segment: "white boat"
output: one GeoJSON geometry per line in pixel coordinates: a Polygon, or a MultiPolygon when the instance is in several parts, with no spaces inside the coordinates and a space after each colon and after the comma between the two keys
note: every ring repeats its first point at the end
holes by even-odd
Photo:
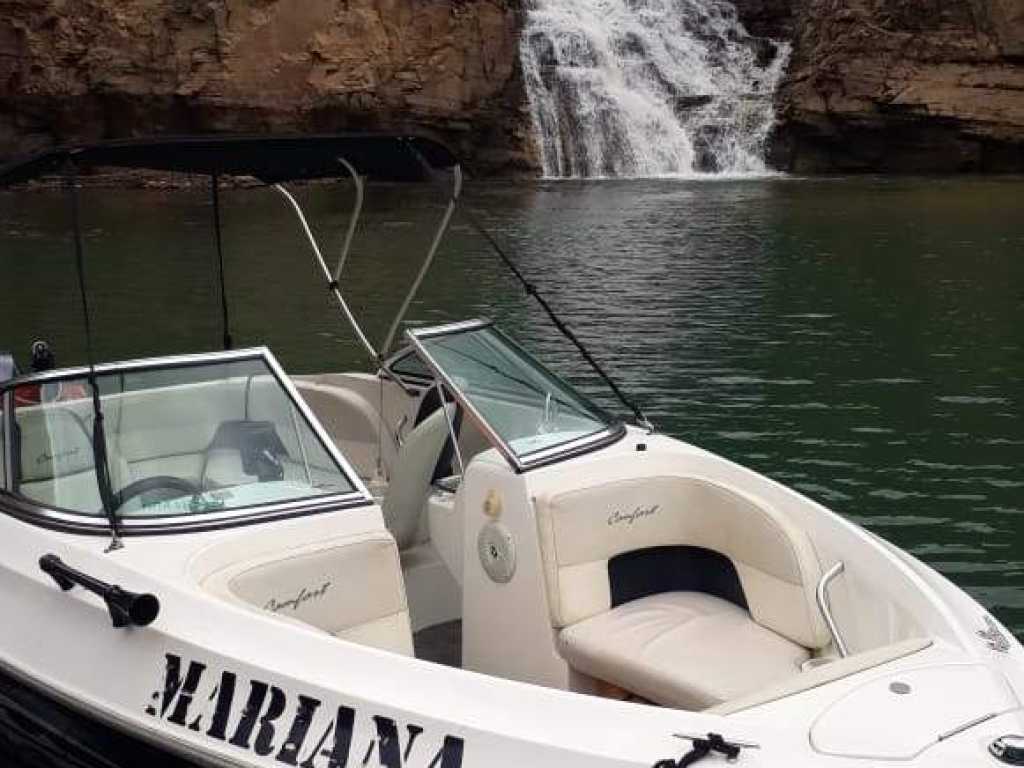
{"type": "MultiPolygon", "coordinates": [[[[66,753],[88,751],[103,765],[150,765],[162,753],[200,765],[423,768],[721,765],[760,766],[991,766],[1024,764],[1024,651],[1009,631],[964,592],[912,556],[800,494],[727,459],[653,430],[612,416],[566,384],[486,319],[400,331],[409,293],[381,350],[370,344],[343,299],[341,267],[330,270],[306,228],[329,288],[375,363],[370,371],[288,377],[265,347],[50,370],[45,348],[37,348],[35,370],[21,374],[0,362],[0,669],[0,702],[66,753]]],[[[306,139],[202,139],[119,143],[50,152],[0,171],[0,185],[54,170],[104,165],[185,170],[214,177],[232,174],[249,174],[269,183],[352,172],[362,196],[361,175],[452,174],[456,189],[412,292],[423,279],[458,195],[458,167],[442,148],[421,139],[322,137],[306,139]]],[[[75,239],[83,295],[87,260],[75,239]]],[[[68,200],[78,217],[73,175],[68,200]]]]}

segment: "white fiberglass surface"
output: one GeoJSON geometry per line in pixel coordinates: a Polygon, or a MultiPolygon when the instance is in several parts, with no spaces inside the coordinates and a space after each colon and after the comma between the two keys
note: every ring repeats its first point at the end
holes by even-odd
{"type": "MultiPolygon", "coordinates": [[[[124,518],[194,515],[352,492],[355,488],[263,358],[207,361],[174,367],[164,365],[97,374],[106,443],[107,462],[115,511],[124,518]]],[[[19,385],[14,391],[14,491],[38,504],[88,515],[103,516],[103,502],[95,467],[93,440],[95,420],[90,385],[85,377],[19,385]]]]}
{"type": "Polygon", "coordinates": [[[448,334],[422,337],[419,341],[437,366],[446,374],[454,386],[518,458],[524,459],[533,453],[558,446],[603,431],[612,424],[611,417],[547,369],[506,336],[493,327],[483,326],[448,334]]]}

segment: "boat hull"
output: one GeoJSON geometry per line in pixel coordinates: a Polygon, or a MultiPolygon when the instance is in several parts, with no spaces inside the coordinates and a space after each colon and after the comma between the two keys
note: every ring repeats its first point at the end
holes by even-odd
{"type": "MultiPolygon", "coordinates": [[[[991,765],[986,747],[994,738],[1024,729],[1019,691],[1024,689],[1020,646],[1008,636],[1002,650],[992,648],[994,630],[982,637],[984,610],[945,580],[905,554],[898,557],[857,529],[808,502],[806,523],[819,525],[820,539],[844,544],[853,575],[886,572],[901,577],[908,596],[897,594],[934,628],[929,647],[874,668],[728,714],[676,710],[607,699],[440,665],[341,640],[319,630],[213,596],[202,584],[218,556],[380,530],[379,508],[347,509],[257,527],[129,539],[125,548],[109,554],[104,539],[52,531],[0,514],[0,538],[6,551],[0,567],[0,664],[23,685],[51,702],[22,698],[21,709],[7,707],[28,726],[10,737],[16,751],[35,741],[102,766],[183,764],[312,768],[363,766],[390,768],[462,768],[530,765],[535,768],[646,768],[682,757],[694,738],[714,732],[743,745],[741,766],[862,766],[865,753],[879,766],[991,765]],[[38,565],[48,553],[98,580],[160,597],[160,617],[145,628],[115,628],[103,600],[81,588],[63,592],[38,565]],[[953,678],[973,684],[972,705],[951,716],[948,706],[924,718],[908,698],[902,729],[876,718],[875,688],[886,702],[890,684],[905,676],[923,691],[953,678]],[[857,718],[839,717],[839,733],[821,731],[823,743],[814,742],[815,725],[831,708],[854,707],[857,718]],[[25,716],[52,711],[52,701],[65,708],[64,715],[25,716]],[[62,724],[58,743],[46,726],[52,720],[62,724]]],[[[800,498],[723,460],[648,436],[647,459],[717,471],[789,502],[800,498]]],[[[478,489],[470,477],[464,490],[480,504],[485,490],[520,478],[494,471],[478,489]]],[[[500,661],[512,665],[523,652],[523,633],[510,634],[500,661]]],[[[607,448],[608,456],[587,458],[606,477],[622,459],[607,448]]],[[[31,765],[46,765],[45,753],[28,752],[31,765]]],[[[525,574],[527,547],[520,547],[520,567],[525,574]]],[[[492,623],[502,618],[491,611],[483,615],[492,623]]]]}
{"type": "Polygon", "coordinates": [[[0,760],[6,768],[44,768],[49,765],[64,768],[134,768],[143,764],[149,768],[199,768],[204,765],[125,733],[64,704],[35,687],[0,669],[0,760]]]}

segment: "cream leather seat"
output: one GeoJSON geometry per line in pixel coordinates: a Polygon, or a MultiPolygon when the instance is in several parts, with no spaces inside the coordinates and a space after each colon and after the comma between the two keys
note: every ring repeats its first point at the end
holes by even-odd
{"type": "Polygon", "coordinates": [[[380,452],[381,468],[386,478],[391,478],[397,459],[394,440],[385,428],[384,436],[378,437],[383,426],[377,409],[358,393],[338,386],[298,379],[294,382],[299,393],[314,413],[340,451],[351,463],[361,477],[365,479],[374,477],[377,473],[377,459],[380,452]]]}
{"type": "MultiPolygon", "coordinates": [[[[408,436],[399,451],[394,470],[381,506],[386,526],[394,536],[401,550],[415,545],[426,501],[431,489],[434,473],[449,433],[444,409],[438,408],[420,423],[408,436]]],[[[449,415],[454,406],[448,404],[449,415]]]]}
{"type": "MultiPolygon", "coordinates": [[[[103,507],[96,476],[91,436],[92,418],[90,401],[88,412],[81,406],[53,404],[19,408],[17,416],[20,435],[20,493],[26,497],[46,506],[91,513],[100,511],[103,507]]],[[[116,491],[132,481],[126,460],[108,443],[107,460],[112,488],[116,491]]]]}
{"type": "Polygon", "coordinates": [[[637,599],[568,627],[559,634],[559,650],[575,669],[595,678],[615,683],[650,701],[694,711],[714,706],[797,674],[809,655],[808,650],[752,621],[748,612],[725,600],[699,592],[668,592],[637,599]]]}
{"type": "Polygon", "coordinates": [[[413,652],[410,618],[396,545],[392,537],[382,532],[330,539],[283,551],[255,552],[202,578],[202,586],[214,595],[271,613],[281,619],[306,624],[345,640],[411,656],[413,652]]]}
{"type": "Polygon", "coordinates": [[[753,498],[706,479],[664,476],[611,482],[538,500],[538,523],[552,625],[559,631],[558,650],[573,669],[664,705],[690,709],[708,708],[796,674],[813,650],[826,646],[830,639],[813,598],[821,570],[808,537],[780,512],[753,498]]]}

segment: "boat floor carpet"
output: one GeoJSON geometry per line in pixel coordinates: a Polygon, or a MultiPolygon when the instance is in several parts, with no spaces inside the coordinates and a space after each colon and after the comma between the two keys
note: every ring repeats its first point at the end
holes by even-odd
{"type": "Polygon", "coordinates": [[[454,620],[423,629],[413,635],[415,654],[417,658],[454,667],[461,667],[462,625],[461,620],[454,620]]]}

